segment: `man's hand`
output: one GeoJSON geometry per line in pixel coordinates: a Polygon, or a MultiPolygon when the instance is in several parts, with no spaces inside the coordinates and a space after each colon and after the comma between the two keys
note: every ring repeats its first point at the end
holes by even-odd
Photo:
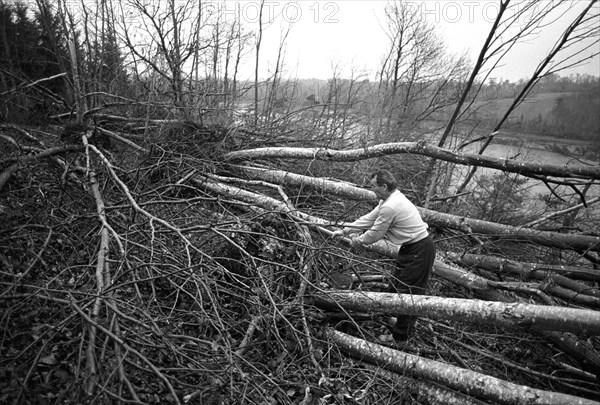
{"type": "Polygon", "coordinates": [[[337,230],[333,232],[332,237],[335,238],[342,238],[344,235],[344,231],[342,230],[337,230]]]}
{"type": "Polygon", "coordinates": [[[354,235],[350,237],[351,246],[354,247],[362,246],[361,242],[359,241],[359,237],[358,235],[354,235]]]}

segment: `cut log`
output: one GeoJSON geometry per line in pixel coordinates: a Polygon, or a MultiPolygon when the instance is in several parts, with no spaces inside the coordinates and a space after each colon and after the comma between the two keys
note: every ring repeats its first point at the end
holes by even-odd
{"type": "Polygon", "coordinates": [[[490,324],[504,328],[523,328],[527,330],[547,330],[569,332],[586,335],[600,335],[600,311],[552,306],[533,305],[520,303],[508,303],[487,301],[472,299],[450,298],[422,295],[370,292],[340,291],[332,291],[313,295],[314,302],[318,307],[333,308],[340,308],[353,311],[421,316],[433,319],[485,324],[490,324]]]}
{"type": "Polygon", "coordinates": [[[341,349],[359,359],[372,363],[401,374],[409,375],[415,378],[422,378],[465,393],[472,396],[503,404],[512,405],[555,404],[584,405],[600,405],[600,403],[592,400],[565,394],[536,389],[527,386],[514,384],[497,378],[433,360],[406,353],[363,340],[332,329],[327,329],[326,333],[330,340],[341,349]]]}
{"type": "Polygon", "coordinates": [[[461,255],[455,254],[448,254],[448,259],[453,262],[469,267],[476,267],[497,272],[506,272],[519,275],[525,280],[531,279],[544,280],[550,277],[556,283],[580,293],[600,297],[600,290],[588,286],[573,280],[575,278],[583,280],[600,282],[600,270],[584,269],[578,267],[559,265],[551,265],[540,263],[525,263],[507,259],[500,257],[496,257],[485,255],[465,254],[461,255]]]}

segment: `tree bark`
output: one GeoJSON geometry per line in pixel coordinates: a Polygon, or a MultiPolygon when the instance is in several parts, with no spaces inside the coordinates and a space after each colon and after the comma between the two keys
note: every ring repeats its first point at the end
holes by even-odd
{"type": "Polygon", "coordinates": [[[546,280],[579,293],[595,297],[600,299],[600,291],[596,288],[589,286],[585,284],[571,279],[572,276],[585,275],[594,279],[591,281],[600,281],[600,271],[591,270],[584,272],[580,269],[563,266],[556,266],[533,263],[522,263],[502,258],[482,255],[465,254],[463,255],[449,255],[450,260],[468,267],[476,267],[496,272],[507,272],[521,276],[523,280],[535,279],[538,280],[546,280]],[[553,273],[560,272],[567,273],[569,277],[553,273]]]}
{"type": "MultiPolygon", "coordinates": [[[[512,240],[524,241],[561,249],[573,249],[579,251],[593,251],[600,252],[600,237],[543,231],[527,228],[517,227],[443,213],[418,207],[420,213],[425,221],[434,226],[453,229],[468,233],[478,233],[510,238],[512,240]]],[[[353,199],[360,199],[368,201],[378,201],[375,192],[357,187],[348,183],[321,178],[317,178],[283,171],[249,167],[238,167],[245,176],[252,179],[257,179],[287,185],[309,186],[324,192],[353,199]]],[[[294,149],[292,148],[264,148],[268,149],[294,149]]]]}
{"type": "Polygon", "coordinates": [[[447,364],[406,353],[362,340],[329,328],[326,333],[329,339],[343,350],[360,359],[402,374],[408,374],[418,378],[422,378],[455,389],[473,396],[503,404],[512,405],[555,404],[586,405],[599,405],[596,401],[565,394],[536,389],[526,386],[514,384],[500,379],[447,364]]]}
{"type": "Polygon", "coordinates": [[[229,152],[225,154],[224,158],[231,161],[281,158],[319,160],[342,162],[348,162],[404,153],[416,154],[464,165],[486,167],[527,176],[547,176],[567,178],[581,178],[593,180],[600,180],[600,166],[570,166],[547,164],[496,158],[476,154],[455,152],[439,147],[428,145],[424,142],[406,142],[381,144],[359,149],[343,150],[320,148],[270,147],[229,152]]]}
{"type": "Polygon", "coordinates": [[[453,254],[449,254],[448,258],[454,262],[466,267],[474,267],[497,273],[511,273],[517,275],[520,280],[512,284],[521,284],[532,279],[544,282],[533,287],[535,289],[565,300],[570,304],[577,304],[596,308],[600,308],[600,291],[593,287],[558,274],[554,274],[547,270],[533,270],[534,266],[529,266],[524,263],[519,263],[509,260],[489,256],[468,254],[461,255],[453,254]]]}
{"type": "Polygon", "coordinates": [[[335,223],[316,217],[307,214],[297,210],[291,212],[285,203],[273,198],[260,194],[252,192],[230,185],[226,184],[204,176],[195,176],[189,179],[194,184],[200,188],[221,195],[231,197],[243,202],[252,204],[265,209],[288,213],[290,215],[296,216],[300,222],[308,221],[307,225],[334,225],[335,223]]]}
{"type": "Polygon", "coordinates": [[[422,208],[418,208],[425,221],[432,225],[444,228],[453,229],[468,233],[490,235],[507,238],[513,241],[527,242],[560,249],[571,249],[580,252],[591,251],[600,252],[600,237],[578,234],[568,234],[555,232],[543,231],[527,228],[518,227],[464,217],[457,216],[434,211],[422,208]]]}
{"type": "Polygon", "coordinates": [[[423,403],[431,405],[489,405],[489,402],[478,399],[456,390],[421,378],[417,380],[405,375],[401,375],[395,372],[383,369],[376,364],[371,364],[365,363],[365,368],[372,371],[375,375],[384,376],[389,380],[393,381],[398,386],[404,387],[412,393],[413,389],[415,391],[417,403],[423,403]]]}
{"type": "Polygon", "coordinates": [[[365,312],[419,316],[423,316],[428,318],[485,324],[490,324],[504,328],[522,328],[528,330],[547,330],[568,332],[587,335],[600,335],[600,311],[552,306],[533,305],[520,303],[511,303],[495,302],[472,299],[448,298],[432,296],[389,293],[342,291],[333,291],[325,293],[318,293],[314,295],[314,302],[317,306],[328,308],[332,307],[365,312]]]}

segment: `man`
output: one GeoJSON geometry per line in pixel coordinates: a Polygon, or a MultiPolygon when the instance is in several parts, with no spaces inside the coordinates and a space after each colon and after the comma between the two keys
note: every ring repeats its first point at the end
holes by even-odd
{"type": "MultiPolygon", "coordinates": [[[[392,279],[392,291],[421,295],[425,293],[432,270],[435,257],[435,247],[432,239],[427,230],[428,226],[422,219],[416,207],[397,188],[396,181],[392,173],[386,170],[382,170],[373,174],[370,180],[371,188],[380,200],[378,206],[369,213],[361,217],[341,230],[336,230],[333,234],[335,238],[349,235],[353,244],[362,245],[368,245],[383,239],[388,243],[399,247],[395,270],[392,279]],[[365,231],[359,237],[355,234],[365,231]]],[[[392,336],[396,342],[403,342],[407,340],[416,321],[416,317],[399,315],[395,324],[392,328],[392,336]]]]}

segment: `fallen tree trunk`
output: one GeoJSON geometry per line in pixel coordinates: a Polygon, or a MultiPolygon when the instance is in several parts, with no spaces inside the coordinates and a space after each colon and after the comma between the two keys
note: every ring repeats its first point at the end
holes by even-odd
{"type": "Polygon", "coordinates": [[[430,405],[489,405],[489,402],[475,398],[457,390],[420,378],[418,380],[405,376],[400,375],[392,371],[383,369],[376,364],[364,363],[365,368],[371,370],[374,375],[384,375],[396,384],[403,387],[410,392],[416,394],[416,400],[430,405]]]}
{"type": "Polygon", "coordinates": [[[425,221],[434,226],[458,230],[468,233],[490,235],[501,239],[506,238],[512,241],[518,241],[532,243],[548,247],[563,249],[571,249],[580,252],[591,251],[600,252],[600,237],[577,234],[568,234],[546,231],[539,231],[534,229],[517,227],[442,213],[422,208],[418,208],[425,221]]]}
{"type": "Polygon", "coordinates": [[[189,179],[194,185],[202,189],[221,195],[231,197],[243,202],[252,204],[270,211],[276,211],[284,213],[297,217],[298,221],[304,224],[305,222],[309,225],[334,225],[335,223],[316,217],[307,214],[297,210],[291,211],[285,203],[269,196],[248,191],[235,186],[224,183],[208,177],[198,175],[189,179]]]}
{"type": "Polygon", "coordinates": [[[525,263],[507,259],[485,255],[465,254],[460,255],[456,254],[451,254],[447,257],[453,262],[470,267],[476,267],[491,271],[506,272],[521,276],[525,280],[532,279],[543,280],[547,279],[579,293],[590,295],[596,297],[600,297],[600,291],[584,284],[573,280],[570,278],[579,278],[591,281],[600,281],[600,271],[588,270],[566,266],[534,263],[525,263]],[[553,273],[562,273],[565,275],[555,274],[553,273]]]}
{"type": "MultiPolygon", "coordinates": [[[[436,260],[433,270],[434,275],[438,276],[455,284],[463,287],[480,297],[490,301],[513,302],[518,300],[513,297],[509,297],[493,288],[488,284],[488,280],[446,263],[441,260],[436,260]]],[[[594,348],[587,342],[567,333],[544,331],[538,331],[547,338],[557,347],[575,359],[587,370],[600,376],[600,357],[594,348]]],[[[201,188],[214,193],[234,198],[268,210],[274,210],[287,213],[288,208],[283,202],[260,194],[250,192],[231,185],[226,185],[203,176],[189,178],[192,183],[201,188]]],[[[289,214],[292,218],[296,216],[298,220],[327,235],[331,236],[332,232],[319,226],[329,222],[319,218],[295,211],[295,215],[289,214]]],[[[395,259],[397,252],[394,248],[383,243],[377,243],[363,248],[395,259]]],[[[346,243],[350,243],[348,239],[343,239],[346,243]]]]}
{"type": "MultiPolygon", "coordinates": [[[[600,237],[585,235],[568,234],[538,230],[530,228],[517,227],[443,213],[423,208],[417,207],[421,215],[426,222],[433,226],[452,229],[467,233],[491,235],[501,238],[509,238],[514,241],[523,241],[560,249],[573,249],[579,251],[591,251],[600,252],[600,237]]],[[[323,178],[316,178],[283,171],[248,167],[240,167],[241,173],[249,178],[272,182],[283,185],[309,186],[324,192],[353,199],[369,201],[378,201],[375,193],[369,190],[360,188],[350,184],[323,178]]]]}
{"type": "Polygon", "coordinates": [[[500,379],[440,362],[413,355],[362,340],[332,329],[327,329],[326,334],[330,340],[343,350],[360,359],[399,373],[429,380],[457,390],[473,396],[503,404],[511,405],[554,404],[587,405],[600,405],[596,401],[565,394],[536,389],[526,386],[514,384],[500,379]]]}
{"type": "Polygon", "coordinates": [[[587,335],[600,335],[600,311],[552,306],[533,305],[521,303],[505,303],[471,299],[449,298],[433,296],[374,292],[332,291],[323,293],[318,293],[313,296],[313,303],[319,307],[332,308],[340,308],[353,311],[424,316],[432,319],[489,324],[504,328],[523,328],[527,330],[547,330],[568,332],[587,335]]]}
{"type": "Polygon", "coordinates": [[[349,162],[391,155],[408,153],[421,155],[445,161],[464,165],[486,167],[532,177],[549,176],[566,178],[570,177],[590,179],[600,179],[600,166],[590,166],[586,165],[572,166],[556,165],[497,158],[476,154],[452,152],[448,149],[427,145],[424,141],[418,142],[407,142],[380,144],[364,148],[348,150],[340,150],[320,148],[269,147],[229,152],[225,154],[224,158],[232,161],[243,160],[271,159],[282,158],[320,160],[342,162],[349,162]]]}
{"type": "MultiPolygon", "coordinates": [[[[330,225],[334,223],[301,212],[296,210],[291,213],[285,203],[273,198],[219,182],[213,179],[201,176],[195,176],[189,180],[197,186],[211,192],[235,198],[246,203],[251,203],[267,210],[276,210],[282,212],[287,212],[289,216],[296,217],[300,221],[324,234],[331,236],[332,232],[326,229],[321,227],[321,225],[330,225]]],[[[496,301],[504,301],[503,294],[490,287],[484,279],[476,276],[463,270],[449,265],[437,259],[433,270],[434,274],[476,292],[479,296],[484,296],[488,299],[496,301]]],[[[397,254],[397,248],[380,241],[380,242],[360,248],[381,254],[388,257],[395,258],[397,254]]],[[[349,244],[349,239],[342,239],[347,243],[349,244]]]]}
{"type": "Polygon", "coordinates": [[[536,266],[530,266],[527,264],[490,256],[468,254],[460,255],[452,254],[448,256],[453,262],[468,267],[474,267],[497,273],[502,272],[506,272],[514,274],[518,276],[523,280],[536,279],[544,282],[538,286],[539,291],[543,291],[554,296],[562,299],[570,303],[582,305],[596,308],[600,308],[600,291],[595,288],[561,275],[541,270],[533,270],[536,266]]]}
{"type": "Polygon", "coordinates": [[[506,282],[496,281],[489,281],[490,285],[496,288],[539,297],[546,305],[555,305],[580,307],[581,306],[595,308],[600,308],[600,298],[575,292],[573,290],[556,285],[552,285],[551,279],[541,282],[505,281],[506,282]],[[560,303],[552,299],[551,296],[565,301],[565,303],[560,303]]]}
{"type": "MultiPolygon", "coordinates": [[[[435,275],[443,278],[467,289],[477,296],[484,299],[492,301],[499,301],[507,303],[518,302],[518,298],[506,295],[490,287],[488,280],[459,268],[450,265],[440,260],[436,260],[433,271],[435,275]]],[[[547,339],[556,347],[573,358],[580,364],[582,368],[596,375],[600,380],[600,356],[595,348],[586,340],[580,339],[574,334],[540,329],[537,333],[543,336],[547,339]]]]}

